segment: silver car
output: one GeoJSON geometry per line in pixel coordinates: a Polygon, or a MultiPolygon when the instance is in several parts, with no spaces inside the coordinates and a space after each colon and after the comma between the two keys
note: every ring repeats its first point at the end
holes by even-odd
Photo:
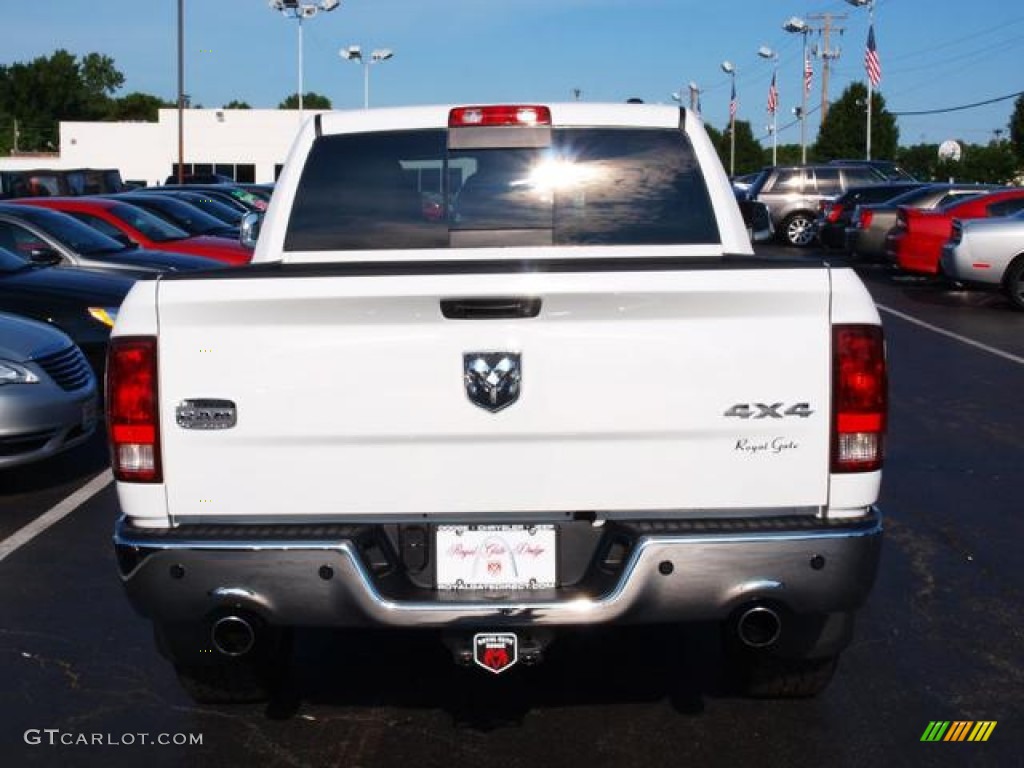
{"type": "Polygon", "coordinates": [[[0,470],[47,458],[87,440],[96,429],[98,402],[98,387],[96,379],[81,350],[62,332],[46,324],[18,316],[0,312],[0,470]]]}
{"type": "Polygon", "coordinates": [[[960,221],[954,220],[951,238],[944,245],[940,261],[940,271],[950,279],[983,288],[1002,290],[1019,310],[1024,310],[1024,211],[1016,214],[1004,217],[960,221]]]}
{"type": "Polygon", "coordinates": [[[834,199],[852,187],[883,183],[887,180],[881,173],[868,165],[826,165],[776,166],[763,169],[747,192],[745,197],[765,204],[769,209],[773,226],[780,239],[791,246],[808,247],[814,244],[816,236],[814,224],[822,203],[834,199]]]}

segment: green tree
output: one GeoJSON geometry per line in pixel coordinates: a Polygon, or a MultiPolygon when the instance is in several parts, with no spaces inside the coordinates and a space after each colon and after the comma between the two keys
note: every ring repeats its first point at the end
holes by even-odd
{"type": "Polygon", "coordinates": [[[1009,126],[1010,144],[1018,163],[1018,167],[1024,167],[1024,94],[1016,98],[1014,109],[1011,116],[1009,126]]]}
{"type": "MultiPolygon", "coordinates": [[[[850,85],[835,103],[830,105],[827,117],[820,130],[814,152],[816,157],[825,160],[841,158],[864,158],[866,145],[866,116],[867,86],[858,82],[850,85]]],[[[886,110],[884,98],[876,91],[872,96],[872,159],[894,159],[897,152],[899,133],[895,117],[886,110]]]]}
{"type": "Polygon", "coordinates": [[[956,161],[938,158],[938,144],[922,144],[900,149],[897,160],[902,167],[921,180],[945,181],[952,179],[961,182],[996,183],[1003,184],[1013,182],[1019,163],[1009,141],[994,141],[987,145],[960,143],[962,150],[960,160],[956,161]]]}
{"type": "Polygon", "coordinates": [[[99,101],[114,94],[123,85],[125,80],[124,76],[116,67],[112,58],[108,56],[96,53],[89,53],[83,57],[79,66],[79,71],[82,85],[87,93],[87,99],[99,101]]]}
{"type": "MultiPolygon", "coordinates": [[[[735,149],[735,175],[739,176],[761,169],[766,163],[764,149],[754,137],[751,125],[748,121],[738,120],[735,123],[736,132],[735,149]]],[[[731,144],[728,125],[721,133],[706,126],[725,169],[728,174],[730,167],[731,144]]]]}
{"type": "Polygon", "coordinates": [[[251,109],[251,105],[246,102],[241,100],[232,100],[227,103],[222,107],[225,109],[251,109]]]}
{"type": "Polygon", "coordinates": [[[902,147],[897,150],[896,160],[899,165],[918,179],[924,181],[940,180],[939,171],[938,144],[919,144],[908,147],[902,147]]]}
{"type": "MultiPolygon", "coordinates": [[[[779,165],[798,165],[801,161],[801,146],[798,144],[779,144],[777,153],[779,165]]],[[[771,147],[765,149],[766,164],[770,163],[771,153],[771,147]]],[[[810,155],[808,159],[810,162],[810,155]]]]}
{"type": "Polygon", "coordinates": [[[19,148],[23,150],[56,150],[58,143],[58,123],[62,120],[100,120],[109,112],[112,93],[123,84],[124,78],[109,57],[98,54],[88,54],[80,59],[62,48],[49,56],[39,57],[29,62],[19,62],[0,67],[0,151],[9,151],[13,140],[13,120],[18,122],[19,148]]]}
{"type": "Polygon", "coordinates": [[[967,145],[964,149],[961,160],[956,164],[946,160],[938,166],[943,178],[947,175],[961,181],[1005,184],[1014,181],[1019,164],[1009,141],[994,141],[987,145],[967,145]]]}
{"type": "Polygon", "coordinates": [[[148,94],[139,92],[133,92],[122,97],[111,100],[105,119],[111,121],[144,121],[155,122],[158,118],[158,109],[163,108],[170,108],[176,105],[173,103],[148,94]]]}
{"type": "MultiPolygon", "coordinates": [[[[303,95],[303,105],[304,109],[318,110],[321,109],[331,109],[332,106],[329,98],[314,92],[308,92],[303,95]]],[[[298,93],[290,94],[283,102],[278,105],[278,109],[298,109],[298,93]]]]}

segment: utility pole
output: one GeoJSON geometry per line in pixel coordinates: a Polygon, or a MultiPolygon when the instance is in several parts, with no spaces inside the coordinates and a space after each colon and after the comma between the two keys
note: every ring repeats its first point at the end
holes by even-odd
{"type": "Polygon", "coordinates": [[[822,87],[821,120],[823,125],[827,117],[829,103],[828,98],[828,92],[830,76],[830,62],[839,58],[842,50],[838,47],[831,49],[831,33],[835,31],[842,34],[844,27],[834,25],[834,20],[842,20],[846,18],[846,14],[839,14],[826,13],[809,15],[808,19],[824,22],[815,30],[822,35],[822,46],[817,52],[822,61],[822,87]]]}

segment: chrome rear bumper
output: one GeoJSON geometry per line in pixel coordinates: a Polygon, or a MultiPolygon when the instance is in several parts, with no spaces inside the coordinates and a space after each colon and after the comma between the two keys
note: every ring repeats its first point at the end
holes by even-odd
{"type": "Polygon", "coordinates": [[[861,607],[875,581],[882,538],[881,515],[873,509],[866,518],[787,530],[744,529],[671,532],[672,524],[653,523],[636,540],[618,574],[599,589],[576,588],[524,593],[455,593],[421,589],[389,590],[368,564],[353,536],[322,539],[258,540],[232,532],[226,537],[169,537],[119,521],[114,539],[122,576],[130,600],[140,613],[159,622],[199,621],[226,609],[246,609],[278,625],[353,627],[550,626],[613,623],[660,623],[724,619],[741,604],[769,600],[799,614],[849,612],[861,607]]]}

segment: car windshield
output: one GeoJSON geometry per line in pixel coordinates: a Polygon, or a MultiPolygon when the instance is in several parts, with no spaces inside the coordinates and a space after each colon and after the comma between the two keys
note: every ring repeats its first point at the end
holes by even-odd
{"type": "Polygon", "coordinates": [[[189,203],[179,200],[152,195],[128,201],[153,213],[161,218],[193,235],[201,235],[220,230],[224,227],[222,222],[189,203]]]}
{"type": "MultiPolygon", "coordinates": [[[[887,204],[894,206],[903,205],[912,207],[923,201],[934,199],[941,201],[952,189],[945,186],[924,186],[890,199],[887,204]]],[[[956,198],[957,202],[971,196],[982,193],[988,190],[980,189],[976,191],[970,190],[963,190],[956,198]]]]}
{"type": "Polygon", "coordinates": [[[158,242],[165,242],[184,239],[189,237],[189,233],[151,213],[133,205],[121,203],[114,205],[110,210],[115,216],[136,229],[148,238],[158,242]]]}
{"type": "Polygon", "coordinates": [[[237,208],[222,202],[210,196],[199,193],[192,193],[182,197],[185,201],[199,208],[223,222],[233,226],[238,226],[242,218],[245,214],[237,208]]]}
{"type": "Polygon", "coordinates": [[[129,250],[125,245],[81,222],[72,216],[57,211],[29,206],[19,206],[17,217],[35,225],[73,252],[86,256],[103,253],[113,253],[129,250]]]}

